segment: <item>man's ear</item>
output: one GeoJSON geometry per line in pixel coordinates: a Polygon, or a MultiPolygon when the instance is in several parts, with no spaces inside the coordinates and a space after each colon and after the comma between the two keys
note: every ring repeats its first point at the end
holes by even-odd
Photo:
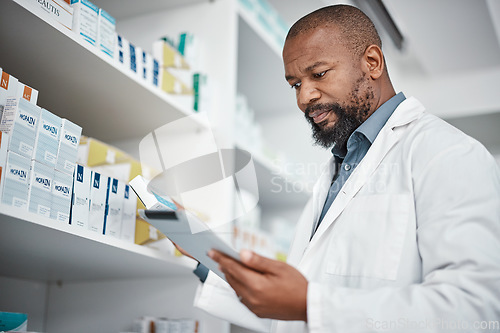
{"type": "Polygon", "coordinates": [[[363,62],[364,68],[367,74],[374,80],[378,79],[383,74],[385,67],[385,63],[383,54],[381,49],[376,45],[370,45],[365,51],[363,58],[363,62]]]}

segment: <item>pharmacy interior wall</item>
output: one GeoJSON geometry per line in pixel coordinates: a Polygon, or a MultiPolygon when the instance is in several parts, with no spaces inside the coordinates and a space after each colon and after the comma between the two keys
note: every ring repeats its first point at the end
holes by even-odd
{"type": "Polygon", "coordinates": [[[49,303],[48,301],[46,331],[51,333],[116,332],[131,331],[133,320],[141,316],[148,316],[165,317],[171,319],[193,318],[200,320],[200,332],[208,333],[213,332],[227,333],[229,328],[228,324],[220,320],[216,320],[200,310],[192,307],[197,285],[201,282],[193,274],[183,277],[174,278],[107,280],[88,282],[74,282],[50,285],[48,293],[49,303]]]}

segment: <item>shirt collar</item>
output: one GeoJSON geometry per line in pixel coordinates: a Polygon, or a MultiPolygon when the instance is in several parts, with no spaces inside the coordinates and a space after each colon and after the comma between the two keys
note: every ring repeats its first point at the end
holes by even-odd
{"type": "MultiPolygon", "coordinates": [[[[383,104],[367,119],[352,133],[348,140],[348,147],[353,143],[354,138],[360,136],[361,134],[372,144],[380,131],[397,107],[400,103],[406,99],[405,95],[401,91],[383,104]]],[[[347,153],[340,150],[334,145],[331,151],[334,155],[343,159],[347,153]]]]}

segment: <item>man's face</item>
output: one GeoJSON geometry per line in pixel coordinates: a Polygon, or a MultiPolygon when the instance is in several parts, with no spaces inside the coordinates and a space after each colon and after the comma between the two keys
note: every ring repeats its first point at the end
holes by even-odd
{"type": "Polygon", "coordinates": [[[369,75],[362,70],[362,60],[352,54],[340,41],[339,36],[334,28],[323,27],[315,29],[298,35],[286,41],[283,52],[285,76],[289,84],[295,89],[298,107],[303,111],[313,130],[313,136],[317,144],[326,148],[331,147],[335,142],[340,148],[345,148],[348,137],[372,112],[374,94],[369,75]]]}

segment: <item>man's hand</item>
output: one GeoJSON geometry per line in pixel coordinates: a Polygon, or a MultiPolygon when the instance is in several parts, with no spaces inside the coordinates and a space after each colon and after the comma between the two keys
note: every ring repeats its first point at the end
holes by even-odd
{"type": "Polygon", "coordinates": [[[241,302],[259,317],[283,320],[298,320],[307,321],[307,290],[308,282],[300,272],[288,264],[260,256],[248,250],[244,250],[240,252],[241,263],[215,250],[211,250],[208,254],[213,260],[219,263],[220,270],[224,273],[228,282],[239,297],[241,302]]]}

